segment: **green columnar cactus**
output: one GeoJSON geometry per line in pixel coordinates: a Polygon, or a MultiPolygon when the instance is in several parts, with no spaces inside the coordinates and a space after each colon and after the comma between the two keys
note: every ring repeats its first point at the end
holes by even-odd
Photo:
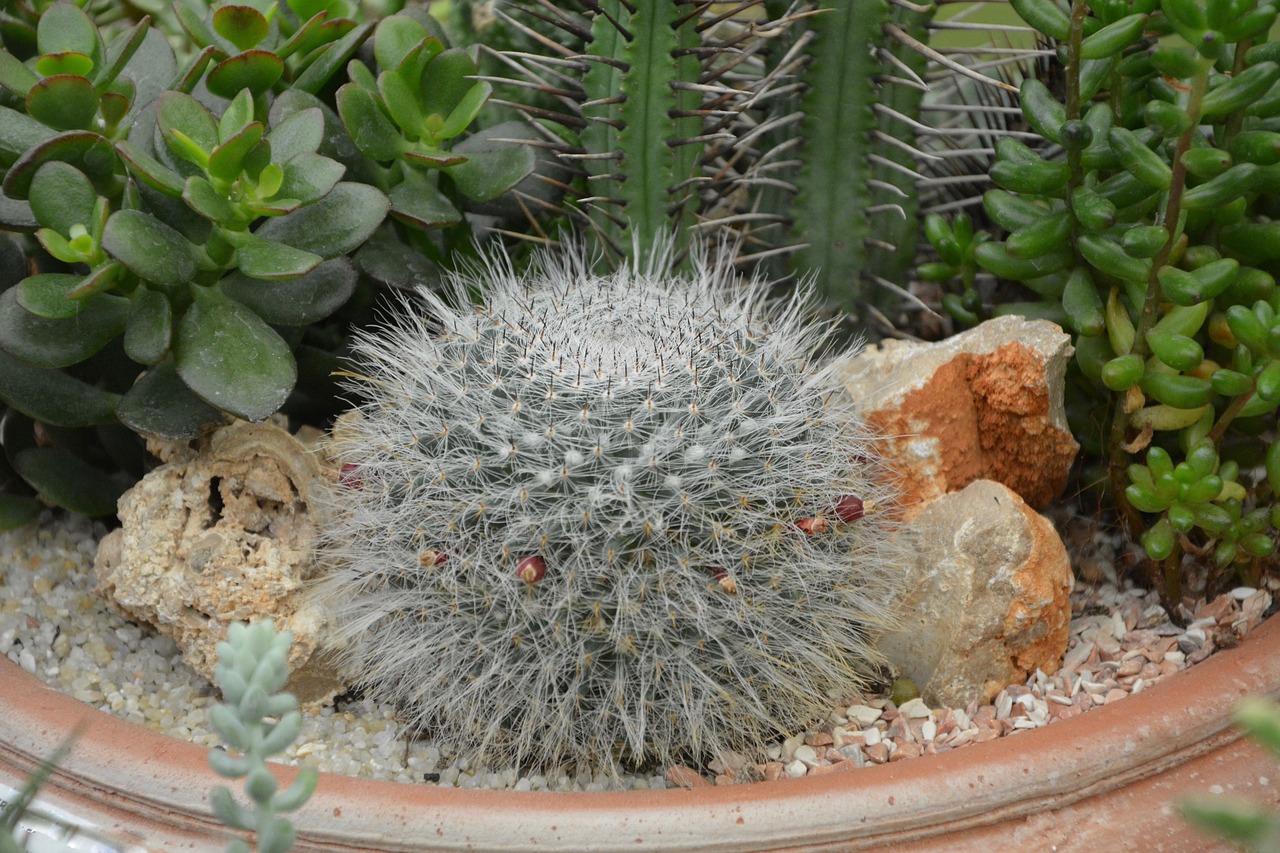
{"type": "Polygon", "coordinates": [[[360,340],[348,382],[362,405],[334,434],[345,474],[332,495],[324,552],[330,569],[317,594],[336,619],[335,637],[351,672],[379,695],[402,705],[412,725],[494,760],[544,767],[588,759],[614,766],[755,749],[770,736],[794,730],[827,714],[828,695],[855,688],[879,659],[870,637],[886,625],[901,579],[881,507],[891,500],[866,430],[813,359],[826,333],[805,321],[801,299],[770,308],[760,283],[736,289],[726,265],[695,264],[692,274],[672,275],[672,257],[661,248],[611,274],[595,274],[579,254],[541,256],[522,277],[496,256],[477,274],[452,280],[460,305],[477,295],[479,308],[456,309],[428,294],[429,319],[411,314],[360,340]]]}

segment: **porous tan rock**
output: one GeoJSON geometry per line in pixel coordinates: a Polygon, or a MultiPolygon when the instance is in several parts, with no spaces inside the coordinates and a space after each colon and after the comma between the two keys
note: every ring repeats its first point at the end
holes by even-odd
{"type": "Polygon", "coordinates": [[[1073,352],[1068,335],[1052,322],[1001,316],[936,344],[891,340],[865,350],[842,367],[842,377],[849,392],[860,404],[868,424],[882,436],[879,449],[892,466],[902,488],[901,509],[904,519],[922,510],[930,499],[962,489],[979,478],[1003,482],[1035,508],[1043,508],[1063,490],[1078,447],[1067,425],[1062,399],[1065,368],[1073,352]]]}
{"type": "Polygon", "coordinates": [[[960,491],[934,499],[901,531],[917,548],[910,572],[914,586],[903,602],[901,627],[877,643],[900,674],[915,681],[929,707],[964,708],[970,701],[988,702],[1006,685],[1022,682],[1038,668],[1050,675],[1058,669],[1066,649],[1071,611],[1069,596],[1073,579],[1066,550],[1052,525],[1004,484],[979,479],[960,491]]]}
{"type": "Polygon", "coordinates": [[[166,460],[121,497],[117,511],[123,526],[102,540],[95,562],[96,589],[113,607],[132,619],[150,624],[177,643],[187,664],[210,680],[217,662],[216,644],[224,638],[229,623],[273,617],[279,630],[290,629],[295,637],[288,662],[293,672],[288,688],[304,703],[326,701],[345,688],[332,669],[312,654],[321,640],[323,614],[303,601],[301,591],[314,572],[312,545],[318,528],[311,509],[313,492],[325,478],[337,476],[322,458],[278,425],[237,422],[218,430],[193,448],[183,443],[157,443],[152,452],[166,460]]]}

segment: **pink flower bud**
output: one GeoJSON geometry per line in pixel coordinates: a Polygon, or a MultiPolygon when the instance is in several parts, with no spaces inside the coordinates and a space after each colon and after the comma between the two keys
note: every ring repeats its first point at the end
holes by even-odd
{"type": "Polygon", "coordinates": [[[423,567],[428,568],[439,566],[448,560],[448,552],[431,550],[427,550],[419,553],[419,562],[423,567]]]}
{"type": "Polygon", "coordinates": [[[828,532],[830,528],[829,522],[825,518],[819,517],[814,518],[802,518],[795,522],[796,527],[808,535],[820,534],[828,532]]]}
{"type": "Polygon", "coordinates": [[[516,568],[516,574],[524,582],[531,585],[542,579],[546,571],[546,563],[540,556],[528,556],[519,561],[516,568]]]}
{"type": "Polygon", "coordinates": [[[359,489],[363,487],[363,479],[356,473],[358,470],[358,465],[351,463],[344,463],[341,467],[339,477],[339,483],[343,486],[348,488],[359,489]]]}
{"type": "Polygon", "coordinates": [[[859,520],[864,516],[865,508],[863,500],[855,496],[846,496],[837,503],[834,511],[837,517],[843,522],[847,523],[859,520]]]}

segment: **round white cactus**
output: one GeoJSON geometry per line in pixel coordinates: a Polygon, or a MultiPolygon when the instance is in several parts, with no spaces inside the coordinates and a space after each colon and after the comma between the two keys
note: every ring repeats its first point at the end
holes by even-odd
{"type": "Polygon", "coordinates": [[[745,751],[827,716],[832,698],[855,690],[879,660],[871,639],[886,626],[901,588],[901,566],[883,510],[893,499],[867,430],[816,358],[829,334],[806,320],[803,295],[771,306],[761,282],[740,283],[727,266],[696,262],[690,274],[673,274],[662,251],[643,266],[597,275],[579,253],[545,254],[519,276],[501,256],[452,281],[454,305],[424,292],[425,312],[413,309],[359,340],[348,386],[360,402],[334,441],[344,474],[331,495],[319,598],[333,615],[335,640],[348,667],[374,694],[401,705],[412,725],[485,759],[542,768],[589,760],[611,768],[745,751]]]}

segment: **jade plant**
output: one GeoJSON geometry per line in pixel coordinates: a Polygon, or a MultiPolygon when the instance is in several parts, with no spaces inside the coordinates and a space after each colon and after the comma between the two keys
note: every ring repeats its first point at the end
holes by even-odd
{"type": "Polygon", "coordinates": [[[117,496],[145,465],[140,436],[190,439],[231,416],[259,421],[280,410],[315,419],[336,413],[332,373],[353,318],[366,310],[374,287],[419,285],[453,262],[454,247],[472,242],[464,210],[493,200],[529,174],[535,162],[529,147],[474,132],[490,91],[467,52],[447,46],[439,25],[420,8],[371,22],[345,0],[225,3],[178,0],[173,7],[180,51],[144,16],[136,22],[99,6],[41,2],[11,5],[0,29],[0,177],[0,373],[4,459],[0,467],[0,524],[22,523],[45,501],[92,515],[111,514],[117,496]]]}
{"type": "Polygon", "coordinates": [[[662,246],[620,268],[595,270],[580,251],[542,253],[519,275],[501,255],[452,281],[455,300],[476,296],[480,306],[460,309],[435,296],[359,340],[347,383],[363,403],[335,427],[333,451],[343,466],[327,502],[319,601],[335,620],[330,637],[353,678],[401,708],[408,724],[484,760],[548,769],[591,760],[608,769],[752,751],[779,732],[792,732],[828,714],[828,699],[864,685],[880,660],[872,638],[889,623],[903,575],[884,507],[893,501],[870,436],[819,356],[831,327],[809,322],[801,294],[778,306],[765,301],[765,285],[736,283],[727,261],[677,272],[673,248],[662,246]]]}
{"type": "Polygon", "coordinates": [[[297,833],[286,814],[303,806],[314,791],[319,777],[314,767],[301,770],[289,787],[283,790],[265,761],[282,752],[297,739],[303,722],[296,698],[284,689],[289,676],[286,659],[293,639],[291,631],[277,632],[271,617],[253,624],[235,623],[229,626],[226,640],[219,643],[215,680],[225,700],[210,710],[209,723],[229,749],[215,748],[209,752],[209,763],[214,771],[225,778],[244,779],[244,790],[252,805],[248,807],[238,802],[226,786],[216,786],[209,795],[216,816],[230,828],[254,833],[255,847],[238,838],[227,846],[228,853],[248,853],[252,848],[262,853],[285,853],[292,848],[297,833]]]}
{"type": "Polygon", "coordinates": [[[924,228],[940,259],[921,272],[939,281],[960,277],[964,285],[943,303],[960,321],[975,322],[989,312],[974,282],[978,268],[1029,289],[1033,299],[997,310],[1050,317],[1074,334],[1078,375],[1068,403],[1073,430],[1086,449],[1104,462],[1104,480],[1120,513],[1145,549],[1152,577],[1172,607],[1180,600],[1185,558],[1209,565],[1211,583],[1232,577],[1253,585],[1274,562],[1276,530],[1280,522],[1280,445],[1273,440],[1280,397],[1279,211],[1274,202],[1280,179],[1280,43],[1268,40],[1278,9],[1272,0],[1074,0],[1068,8],[1052,0],[1014,0],[1013,9],[1057,48],[1061,84],[1053,87],[1031,74],[1021,84],[1021,112],[1043,141],[1034,146],[1009,137],[1000,141],[983,207],[1003,239],[974,228],[966,218],[929,220],[924,228]]]}

